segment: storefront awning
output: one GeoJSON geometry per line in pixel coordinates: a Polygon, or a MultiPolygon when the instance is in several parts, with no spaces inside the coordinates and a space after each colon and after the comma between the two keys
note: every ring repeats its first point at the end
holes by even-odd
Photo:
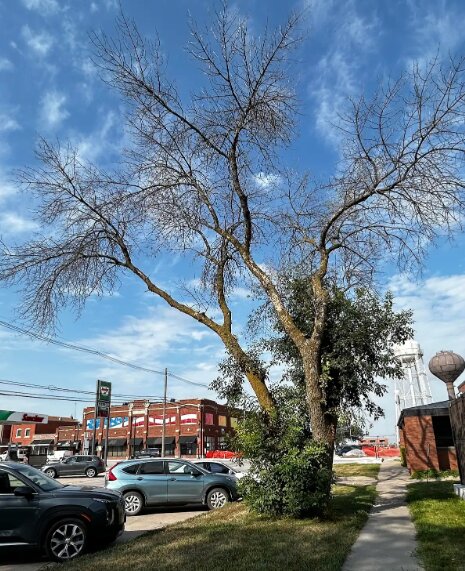
{"type": "Polygon", "coordinates": [[[53,443],[55,441],[52,439],[46,439],[42,440],[38,439],[34,439],[31,443],[32,446],[47,446],[53,443]]]}
{"type": "Polygon", "coordinates": [[[142,444],[143,440],[143,438],[131,438],[129,442],[131,446],[139,446],[142,444]]]}
{"type": "MultiPolygon", "coordinates": [[[[147,438],[147,445],[148,447],[153,446],[161,446],[162,444],[162,438],[160,437],[150,437],[152,438],[147,438]]],[[[175,442],[175,437],[165,437],[165,446],[173,446],[175,442]]]]}
{"type": "Polygon", "coordinates": [[[108,442],[108,446],[111,447],[123,447],[126,445],[127,441],[127,439],[123,438],[121,439],[115,438],[113,439],[109,439],[108,442]]]}
{"type": "Polygon", "coordinates": [[[72,443],[69,441],[58,441],[56,446],[58,447],[56,448],[67,448],[72,446],[72,443]]]}
{"type": "Polygon", "coordinates": [[[193,444],[197,443],[197,436],[190,435],[188,436],[180,436],[179,439],[179,444],[193,444]]]}

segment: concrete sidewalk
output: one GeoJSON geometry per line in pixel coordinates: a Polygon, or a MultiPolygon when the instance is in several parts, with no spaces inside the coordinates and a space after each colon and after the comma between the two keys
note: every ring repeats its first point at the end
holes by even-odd
{"type": "Polygon", "coordinates": [[[408,472],[405,468],[401,467],[398,461],[386,460],[381,466],[377,488],[378,497],[366,523],[352,549],[343,567],[343,571],[417,571],[423,569],[415,556],[416,543],[415,530],[405,501],[406,485],[410,479],[408,472]]]}

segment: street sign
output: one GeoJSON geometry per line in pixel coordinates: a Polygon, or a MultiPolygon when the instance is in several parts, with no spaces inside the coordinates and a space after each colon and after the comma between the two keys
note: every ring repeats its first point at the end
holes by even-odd
{"type": "Polygon", "coordinates": [[[36,413],[0,410],[0,425],[5,424],[16,424],[20,423],[39,424],[48,424],[48,416],[36,413]]]}
{"type": "Polygon", "coordinates": [[[97,406],[96,417],[109,417],[110,413],[111,395],[111,383],[103,380],[97,380],[97,396],[96,400],[97,406]]]}

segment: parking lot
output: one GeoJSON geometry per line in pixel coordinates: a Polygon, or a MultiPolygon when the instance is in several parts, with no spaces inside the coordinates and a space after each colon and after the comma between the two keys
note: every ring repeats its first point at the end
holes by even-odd
{"type": "MultiPolygon", "coordinates": [[[[177,523],[196,516],[205,513],[205,508],[201,506],[187,506],[189,507],[169,508],[151,508],[144,511],[141,515],[127,518],[125,530],[121,536],[117,539],[116,543],[128,541],[147,531],[163,528],[170,524],[177,523]]],[[[1,558],[0,563],[0,571],[37,571],[46,563],[37,552],[26,553],[14,552],[4,548],[0,553],[1,558]]],[[[104,476],[103,474],[95,478],[73,477],[59,478],[59,481],[66,485],[95,486],[104,486],[104,476]]]]}

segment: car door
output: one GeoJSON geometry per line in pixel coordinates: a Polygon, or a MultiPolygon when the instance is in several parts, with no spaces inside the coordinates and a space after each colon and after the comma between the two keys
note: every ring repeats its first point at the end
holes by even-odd
{"type": "Polygon", "coordinates": [[[204,476],[199,470],[197,475],[190,474],[194,466],[180,461],[167,461],[168,483],[168,503],[202,503],[204,484],[204,476]]]}
{"type": "Polygon", "coordinates": [[[165,471],[164,461],[160,460],[153,460],[155,461],[143,462],[141,464],[136,479],[137,485],[143,492],[147,500],[147,504],[154,505],[167,503],[167,481],[168,477],[165,471]]]}
{"type": "Polygon", "coordinates": [[[64,462],[59,464],[57,468],[59,475],[74,475],[78,468],[77,462],[78,458],[75,456],[66,458],[64,462]]]}
{"type": "Polygon", "coordinates": [[[13,544],[20,544],[34,543],[37,535],[37,522],[39,518],[39,496],[37,493],[30,497],[14,496],[15,487],[28,485],[12,474],[0,469],[0,545],[13,544]]]}

